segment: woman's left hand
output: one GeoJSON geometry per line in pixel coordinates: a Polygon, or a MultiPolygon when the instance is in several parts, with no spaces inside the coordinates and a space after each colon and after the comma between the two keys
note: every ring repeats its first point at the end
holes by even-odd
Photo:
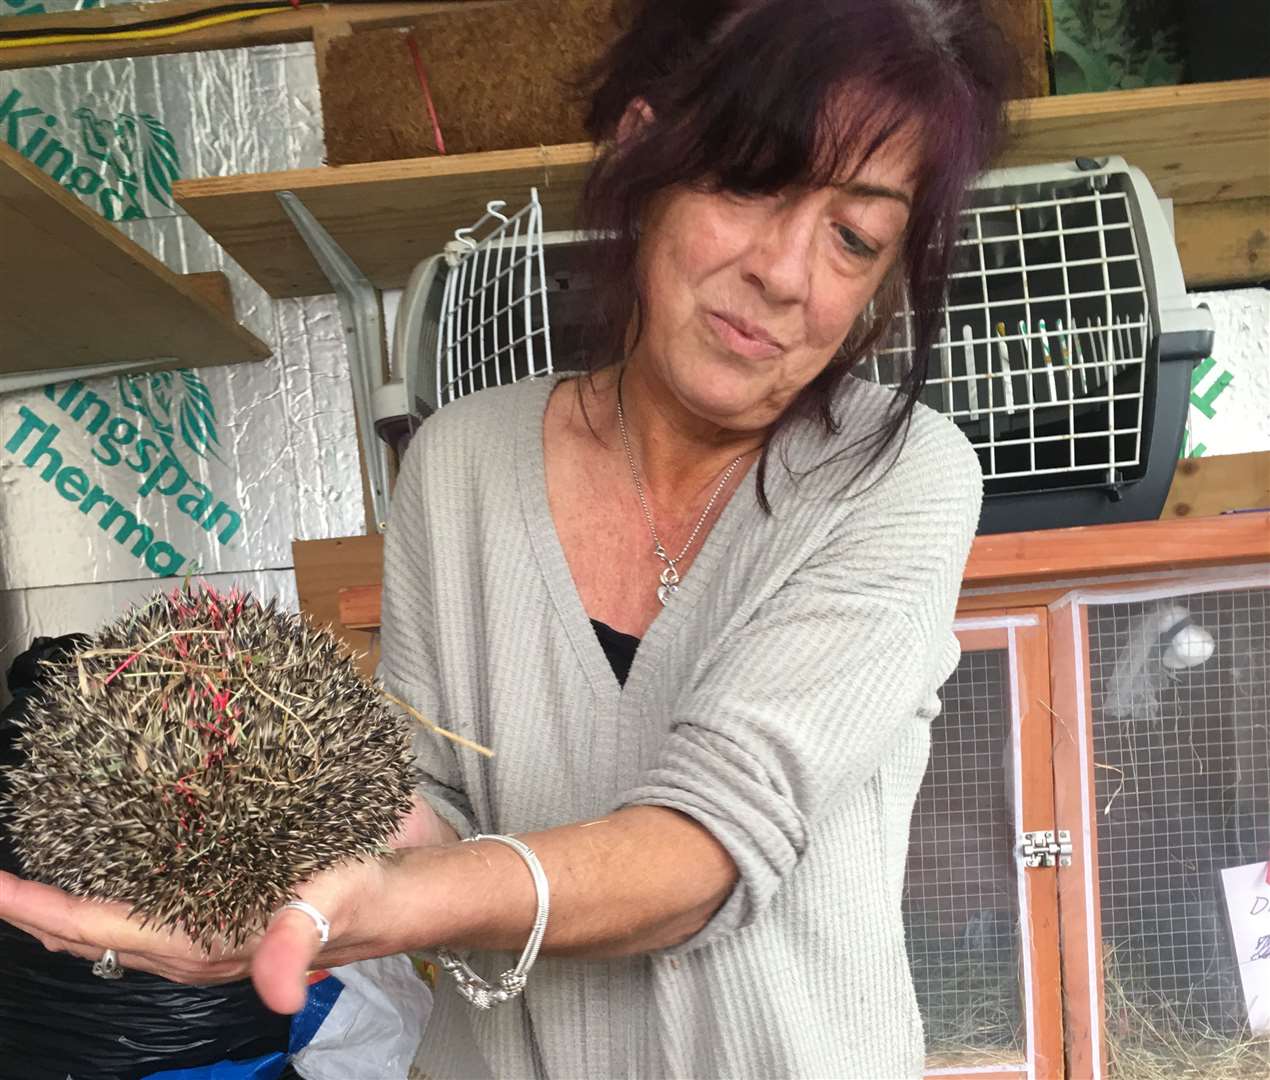
{"type": "MultiPolygon", "coordinates": [[[[266,930],[235,949],[217,948],[209,956],[184,933],[145,927],[129,916],[130,904],[84,899],[51,887],[0,872],[0,918],[36,938],[49,950],[71,953],[95,964],[111,948],[124,971],[144,971],[178,983],[212,985],[240,980],[251,974],[263,1003],[280,1013],[294,1013],[304,1006],[308,971],[401,951],[405,943],[393,939],[392,928],[399,924],[390,885],[398,859],[390,858],[349,862],[322,873],[299,888],[295,895],[320,911],[331,923],[328,945],[322,946],[314,921],[302,911],[284,908],[274,916],[266,930]]],[[[395,847],[411,846],[430,836],[431,811],[419,802],[391,843],[395,847]]]]}
{"type": "Polygon", "coordinates": [[[87,963],[100,960],[107,949],[113,949],[124,971],[144,971],[178,983],[209,985],[236,981],[252,974],[262,1001],[277,1012],[294,1013],[304,1006],[308,971],[398,951],[374,924],[389,864],[378,860],[343,864],[304,884],[296,894],[323,913],[331,923],[330,942],[323,948],[313,920],[301,910],[282,909],[264,932],[237,949],[219,948],[208,954],[181,932],[143,927],[129,916],[129,904],[81,899],[55,888],[0,873],[0,918],[38,939],[46,948],[82,957],[87,963]]]}

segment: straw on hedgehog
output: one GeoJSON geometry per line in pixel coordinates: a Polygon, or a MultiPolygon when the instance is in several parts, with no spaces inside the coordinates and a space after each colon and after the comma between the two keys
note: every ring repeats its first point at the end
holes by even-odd
{"type": "Polygon", "coordinates": [[[207,586],[159,594],[106,627],[78,654],[52,665],[51,677],[29,710],[20,738],[27,763],[10,774],[12,831],[25,870],[32,878],[87,897],[125,901],[146,924],[180,929],[207,950],[220,940],[236,946],[262,927],[299,884],[340,861],[380,855],[409,809],[416,780],[409,722],[390,707],[383,693],[363,678],[331,632],[237,591],[221,595],[207,586]]]}

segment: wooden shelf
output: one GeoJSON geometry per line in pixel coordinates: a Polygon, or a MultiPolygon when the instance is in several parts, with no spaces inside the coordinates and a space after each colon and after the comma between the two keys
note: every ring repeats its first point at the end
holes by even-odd
{"type": "MultiPolygon", "coordinates": [[[[379,288],[401,288],[417,261],[440,250],[458,226],[477,218],[488,199],[501,198],[514,205],[525,200],[532,185],[541,188],[548,229],[572,229],[579,193],[594,152],[588,143],[177,182],[176,199],[272,296],[289,297],[329,292],[331,288],[276,199],[278,191],[293,190],[379,288]]],[[[1178,201],[1179,233],[1188,237],[1184,251],[1199,282],[1251,280],[1267,276],[1263,212],[1270,197],[1270,78],[1223,83],[1035,99],[1014,103],[1015,139],[1000,164],[1030,164],[1066,160],[1082,155],[1119,154],[1146,171],[1158,194],[1178,201]],[[1189,206],[1219,207],[1227,203],[1238,211],[1218,214],[1223,226],[1218,243],[1207,242],[1212,223],[1192,218],[1189,206]]]]}
{"type": "Polygon", "coordinates": [[[170,357],[172,368],[263,359],[271,349],[234,320],[231,300],[222,275],[180,275],[169,269],[15,151],[0,144],[0,374],[170,357]]]}
{"type": "Polygon", "coordinates": [[[293,191],[378,288],[401,288],[420,259],[439,253],[458,227],[478,219],[488,201],[499,197],[515,208],[527,200],[530,188],[537,185],[545,204],[547,229],[571,229],[581,187],[595,152],[589,143],[418,159],[177,182],[173,191],[179,204],[214,237],[273,297],[292,297],[329,292],[332,288],[276,198],[279,191],[293,191]]]}
{"type": "MultiPolygon", "coordinates": [[[[311,40],[318,30],[336,26],[367,30],[411,25],[420,17],[464,2],[478,7],[502,2],[506,0],[430,0],[426,2],[403,1],[395,3],[354,3],[307,5],[173,35],[146,39],[131,38],[100,41],[74,41],[0,49],[0,70],[4,70],[116,58],[236,48],[311,40]]],[[[154,3],[112,5],[105,8],[27,15],[5,21],[5,30],[26,30],[32,37],[86,27],[119,27],[144,19],[170,18],[232,6],[237,0],[164,0],[154,3]]]]}

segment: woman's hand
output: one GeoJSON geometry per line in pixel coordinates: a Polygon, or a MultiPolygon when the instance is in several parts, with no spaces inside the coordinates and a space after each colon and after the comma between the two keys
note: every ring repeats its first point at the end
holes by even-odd
{"type": "MultiPolygon", "coordinates": [[[[261,999],[277,1012],[291,1013],[304,1006],[308,971],[399,951],[405,944],[392,940],[390,915],[396,898],[387,894],[395,859],[349,862],[323,873],[297,890],[297,897],[315,906],[332,923],[329,943],[322,948],[313,920],[300,910],[280,910],[266,930],[237,949],[219,948],[208,956],[183,933],[143,927],[129,915],[129,904],[86,900],[51,887],[0,873],[0,917],[39,940],[48,950],[66,952],[94,963],[113,948],[124,971],[144,971],[181,984],[208,985],[237,981],[253,973],[261,999]]],[[[414,808],[389,843],[395,849],[430,846],[456,839],[452,829],[417,797],[414,808]]]]}
{"type": "MultiPolygon", "coordinates": [[[[113,948],[123,969],[147,971],[175,981],[198,984],[233,981],[251,975],[262,1001],[277,1012],[292,1013],[304,1007],[308,971],[391,954],[445,946],[493,951],[521,950],[529,934],[537,908],[536,888],[519,855],[498,843],[454,843],[403,847],[383,858],[342,864],[305,883],[296,893],[331,923],[329,943],[322,948],[313,920],[301,910],[285,909],[276,914],[265,932],[238,950],[205,955],[184,935],[144,928],[127,916],[127,906],[79,899],[53,888],[0,874],[0,916],[54,948],[94,961],[113,948]]],[[[676,811],[654,806],[635,806],[616,811],[606,818],[522,835],[525,842],[536,852],[551,883],[551,914],[544,948],[551,954],[607,959],[676,946],[696,934],[725,900],[739,874],[725,848],[697,822],[676,811]]],[[[421,807],[397,841],[428,834],[439,822],[421,807]]]]}
{"type": "Polygon", "coordinates": [[[184,935],[144,928],[128,917],[129,904],[89,901],[55,888],[0,872],[0,918],[37,939],[47,950],[69,953],[95,963],[108,948],[114,948],[124,969],[148,971],[176,982],[210,984],[228,982],[243,977],[244,968],[238,956],[224,952],[208,957],[184,935]]]}
{"type": "Polygon", "coordinates": [[[318,876],[298,890],[298,896],[321,911],[331,923],[330,942],[322,948],[313,920],[300,910],[284,909],[273,918],[266,931],[237,949],[219,948],[207,955],[183,933],[140,926],[124,903],[105,903],[75,897],[55,888],[0,873],[0,918],[35,937],[48,949],[77,955],[87,962],[97,962],[107,949],[113,949],[124,971],[144,971],[175,982],[207,986],[239,980],[254,972],[257,989],[264,1003],[277,1012],[297,1012],[304,1004],[308,971],[399,951],[401,946],[390,938],[383,915],[393,908],[383,902],[390,859],[346,863],[318,876]]]}

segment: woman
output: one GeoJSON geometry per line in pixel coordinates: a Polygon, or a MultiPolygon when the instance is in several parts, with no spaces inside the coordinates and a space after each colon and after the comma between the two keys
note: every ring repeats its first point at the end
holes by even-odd
{"type": "Polygon", "coordinates": [[[541,961],[502,1006],[479,1011],[444,977],[420,1064],[429,1076],[918,1076],[923,1040],[905,955],[900,904],[909,815],[926,762],[937,691],[958,658],[951,617],[981,498],[977,459],[952,424],[915,405],[964,189],[995,141],[1003,94],[994,35],[974,4],[937,0],[647,0],[601,70],[591,121],[606,150],[588,188],[589,224],[610,234],[600,275],[611,338],[590,378],[543,380],[473,395],[424,424],[401,469],[386,550],[383,677],[390,691],[430,718],[497,749],[493,761],[420,735],[426,805],[413,822],[413,847],[384,862],[333,871],[300,890],[310,909],[282,911],[253,953],[200,962],[171,940],[42,887],[0,879],[0,915],[90,959],[113,947],[121,964],[198,982],[238,976],[249,963],[264,1000],[281,1011],[301,1006],[305,968],[407,949],[467,948],[486,977],[513,965],[547,891],[526,868],[535,860],[501,841],[453,842],[476,833],[518,835],[542,867],[551,898],[541,961]],[[849,377],[907,290],[917,312],[913,370],[899,395],[849,377]]]}

